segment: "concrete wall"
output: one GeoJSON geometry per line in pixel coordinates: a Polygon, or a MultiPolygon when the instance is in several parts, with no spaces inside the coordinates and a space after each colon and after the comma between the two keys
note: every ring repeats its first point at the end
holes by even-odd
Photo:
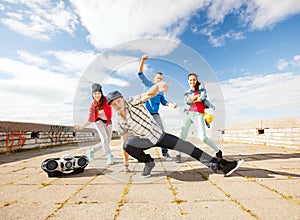
{"type": "Polygon", "coordinates": [[[11,152],[24,150],[28,149],[48,147],[69,144],[73,144],[83,142],[91,142],[100,141],[97,131],[94,129],[84,129],[80,131],[74,131],[73,127],[67,126],[52,125],[42,124],[29,123],[11,122],[6,122],[0,121],[0,154],[3,154],[11,152]]]}
{"type": "Polygon", "coordinates": [[[273,146],[282,146],[294,148],[300,148],[300,117],[290,117],[288,118],[284,118],[268,120],[261,120],[242,123],[236,124],[227,125],[226,127],[222,132],[222,141],[225,142],[246,143],[253,144],[257,144],[273,146]]]}

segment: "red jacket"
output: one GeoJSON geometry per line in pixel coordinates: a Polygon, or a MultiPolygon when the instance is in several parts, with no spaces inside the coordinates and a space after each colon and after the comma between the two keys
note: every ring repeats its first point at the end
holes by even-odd
{"type": "MultiPolygon", "coordinates": [[[[89,119],[90,122],[95,122],[98,118],[99,117],[97,109],[97,102],[95,99],[92,103],[90,108],[89,119]]],[[[104,95],[104,99],[103,108],[104,112],[107,118],[107,122],[106,125],[109,125],[111,121],[112,115],[112,110],[111,106],[107,104],[106,98],[104,95]]]]}

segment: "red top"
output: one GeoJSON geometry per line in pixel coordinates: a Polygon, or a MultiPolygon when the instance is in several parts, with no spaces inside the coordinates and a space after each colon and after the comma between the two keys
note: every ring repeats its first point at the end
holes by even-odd
{"type": "MultiPolygon", "coordinates": [[[[193,103],[189,110],[190,111],[204,113],[205,109],[205,107],[203,103],[204,102],[196,102],[194,103],[193,103]]],[[[197,90],[195,93],[194,91],[194,95],[195,95],[199,94],[197,90]]]]}
{"type": "MultiPolygon", "coordinates": [[[[95,99],[92,103],[90,108],[89,119],[90,122],[95,122],[98,118],[99,117],[97,109],[97,102],[95,99]]],[[[104,95],[104,100],[103,107],[102,105],[105,114],[107,118],[107,122],[106,125],[109,125],[110,122],[112,117],[112,110],[111,106],[107,104],[106,98],[104,95]]]]}

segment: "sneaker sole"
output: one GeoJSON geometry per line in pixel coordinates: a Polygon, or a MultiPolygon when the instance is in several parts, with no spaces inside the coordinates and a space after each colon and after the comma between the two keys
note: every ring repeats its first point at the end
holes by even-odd
{"type": "Polygon", "coordinates": [[[168,161],[172,161],[174,159],[170,158],[164,158],[164,160],[168,161]]]}
{"type": "Polygon", "coordinates": [[[155,162],[154,165],[151,169],[150,173],[147,175],[141,175],[142,178],[147,178],[151,176],[151,173],[154,167],[155,167],[155,162]]]}
{"type": "Polygon", "coordinates": [[[236,167],[230,171],[226,174],[225,175],[225,176],[229,176],[230,175],[235,171],[244,163],[244,159],[240,159],[237,163],[236,167]]]}
{"type": "Polygon", "coordinates": [[[151,176],[151,174],[150,174],[146,176],[140,176],[143,178],[147,178],[151,176]]]}

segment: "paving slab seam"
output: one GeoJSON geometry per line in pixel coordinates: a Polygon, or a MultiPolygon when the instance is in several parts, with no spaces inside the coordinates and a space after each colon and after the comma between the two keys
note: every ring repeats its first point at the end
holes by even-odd
{"type": "Polygon", "coordinates": [[[51,185],[53,183],[59,180],[59,178],[54,178],[54,179],[47,183],[43,182],[41,184],[40,188],[46,187],[51,185]]]}
{"type": "MultiPolygon", "coordinates": [[[[238,172],[235,173],[242,177],[243,177],[248,181],[254,182],[255,183],[270,191],[279,195],[283,198],[294,202],[297,204],[300,204],[300,200],[298,200],[289,195],[287,195],[278,191],[277,189],[273,188],[270,187],[264,184],[258,182],[257,179],[258,178],[253,178],[246,176],[242,175],[238,172]]],[[[277,175],[279,174],[275,171],[274,171],[267,169],[263,169],[273,174],[277,175]]],[[[280,174],[288,179],[293,178],[288,176],[280,174]]],[[[251,164],[247,164],[250,166],[255,167],[251,164]]]]}
{"type": "Polygon", "coordinates": [[[120,201],[119,199],[118,205],[115,211],[114,218],[112,219],[116,220],[118,217],[120,213],[123,206],[125,205],[126,201],[126,196],[128,195],[130,187],[132,184],[132,176],[136,174],[134,173],[132,174],[131,174],[129,178],[127,183],[125,185],[125,189],[124,187],[123,194],[121,196],[120,201]]]}
{"type": "MultiPolygon", "coordinates": [[[[124,188],[123,193],[121,196],[120,201],[119,199],[118,205],[115,212],[114,217],[113,219],[116,220],[120,214],[121,211],[123,206],[125,205],[126,201],[126,197],[129,193],[129,190],[132,184],[132,178],[136,173],[132,171],[132,172],[129,177],[127,183],[126,183],[124,188]]],[[[134,170],[137,165],[136,163],[133,169],[134,170]]]]}
{"type": "MultiPolygon", "coordinates": [[[[268,190],[279,195],[284,199],[285,199],[295,202],[295,203],[300,205],[300,201],[296,199],[289,195],[287,195],[278,191],[279,190],[270,187],[264,184],[258,182],[256,178],[252,178],[245,176],[244,177],[244,178],[251,182],[254,182],[268,190]]],[[[237,173],[237,174],[241,176],[241,175],[237,173]]]]}
{"type": "Polygon", "coordinates": [[[2,187],[6,186],[11,185],[19,181],[29,178],[30,175],[27,175],[27,176],[19,178],[13,181],[8,182],[1,185],[0,186],[1,187],[2,187]]]}
{"type": "Polygon", "coordinates": [[[16,172],[27,169],[28,168],[30,167],[24,167],[14,170],[10,171],[4,174],[16,173],[14,172],[16,172]]]}
{"type": "MultiPolygon", "coordinates": [[[[15,181],[12,181],[5,184],[2,184],[0,187],[14,184],[19,181],[29,178],[29,175],[25,176],[27,177],[20,178],[15,181]]],[[[4,202],[1,206],[0,204],[0,208],[6,207],[7,206],[13,204],[20,203],[16,200],[8,202],[4,202]]],[[[38,188],[42,188],[50,185],[54,182],[58,180],[58,178],[55,178],[57,179],[51,181],[48,183],[42,183],[40,187],[38,188]]],[[[35,185],[33,184],[19,184],[22,185],[35,185]]]]}
{"type": "MultiPolygon", "coordinates": [[[[220,191],[228,198],[234,203],[239,206],[240,209],[256,219],[260,219],[256,214],[244,205],[238,201],[238,200],[234,198],[224,190],[218,185],[216,183],[209,179],[209,176],[206,175],[200,171],[197,171],[201,176],[203,178],[210,182],[210,183],[220,191]]],[[[193,168],[194,168],[193,165],[189,164],[190,167],[193,168]]]]}
{"type": "Polygon", "coordinates": [[[70,196],[64,201],[61,203],[60,203],[59,207],[58,207],[50,214],[46,217],[46,220],[51,218],[56,213],[66,205],[71,198],[72,198],[85,188],[87,186],[98,176],[96,175],[95,175],[82,186],[70,196]]]}
{"type": "MultiPolygon", "coordinates": [[[[0,185],[0,187],[4,187],[5,186],[14,184],[18,182],[19,181],[21,181],[28,178],[32,176],[33,176],[37,175],[33,173],[34,174],[28,175],[27,175],[24,177],[19,178],[13,181],[8,182],[0,185]]],[[[21,168],[20,169],[12,171],[5,173],[6,174],[12,173],[13,172],[17,172],[25,169],[21,168]]],[[[43,173],[43,171],[39,171],[39,173],[43,173]]]]}
{"type": "MultiPolygon", "coordinates": [[[[184,200],[177,197],[178,193],[172,183],[170,177],[166,175],[165,178],[169,186],[169,190],[171,191],[174,198],[172,202],[176,204],[179,210],[181,216],[185,219],[186,219],[186,216],[185,216],[187,213],[183,208],[181,204],[181,203],[186,202],[188,201],[186,200],[184,200]]],[[[156,149],[156,153],[160,160],[162,168],[163,168],[163,172],[167,173],[165,172],[167,171],[162,161],[162,157],[161,159],[158,149],[156,149]]]]}

